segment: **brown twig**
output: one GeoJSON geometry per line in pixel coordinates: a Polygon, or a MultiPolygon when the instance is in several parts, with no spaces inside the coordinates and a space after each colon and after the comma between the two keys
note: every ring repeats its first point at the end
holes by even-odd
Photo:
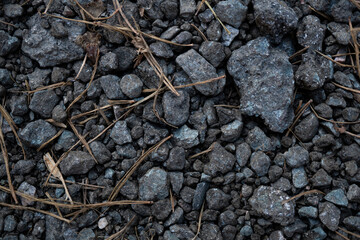
{"type": "Polygon", "coordinates": [[[290,133],[292,129],[300,118],[305,111],[310,105],[313,101],[311,98],[305,105],[304,103],[304,106],[299,110],[297,115],[291,126],[289,128],[285,136],[288,136],[290,133]]]}
{"type": "Polygon", "coordinates": [[[194,27],[197,32],[199,32],[200,36],[202,37],[204,41],[208,41],[208,40],[204,34],[204,33],[200,31],[200,29],[195,26],[195,25],[191,23],[191,26],[194,27]]]}
{"type": "Polygon", "coordinates": [[[327,59],[338,65],[342,67],[348,67],[352,68],[353,66],[351,65],[343,64],[334,60],[330,57],[324,54],[317,50],[315,50],[315,52],[327,59]]]}
{"type": "Polygon", "coordinates": [[[296,57],[300,55],[306,51],[309,47],[309,46],[306,47],[296,52],[287,59],[291,60],[296,57]]]}
{"type": "Polygon", "coordinates": [[[201,224],[203,213],[205,202],[204,202],[201,208],[201,210],[199,216],[197,231],[196,235],[191,239],[194,240],[195,240],[200,232],[201,228],[201,224]]]}
{"type": "Polygon", "coordinates": [[[346,233],[356,237],[359,238],[360,238],[360,235],[358,234],[356,234],[345,229],[341,227],[339,227],[340,230],[346,233]]]}
{"type": "Polygon", "coordinates": [[[122,229],[116,233],[113,234],[107,238],[105,239],[108,240],[112,240],[117,239],[127,231],[127,230],[133,222],[135,220],[135,216],[133,216],[131,220],[125,225],[123,229],[122,229]]]}
{"type": "Polygon", "coordinates": [[[46,147],[46,146],[58,137],[63,133],[65,129],[63,128],[64,129],[60,129],[57,133],[57,134],[52,137],[52,138],[48,140],[40,146],[37,150],[37,152],[41,151],[42,149],[46,147]]]}
{"type": "Polygon", "coordinates": [[[285,204],[293,200],[302,196],[311,194],[315,193],[324,194],[326,193],[323,193],[323,192],[319,190],[314,189],[312,190],[306,191],[298,194],[290,198],[283,201],[282,200],[282,204],[285,204]]]}
{"type": "Polygon", "coordinates": [[[212,143],[210,147],[207,149],[203,151],[193,155],[188,158],[191,159],[192,159],[204,154],[211,152],[213,150],[215,143],[216,142],[212,143]]]}

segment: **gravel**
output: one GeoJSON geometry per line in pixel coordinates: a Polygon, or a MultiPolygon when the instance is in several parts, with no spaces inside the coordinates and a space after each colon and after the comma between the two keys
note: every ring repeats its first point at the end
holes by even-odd
{"type": "Polygon", "coordinates": [[[95,161],[89,153],[81,151],[70,151],[69,153],[63,160],[60,164],[60,168],[63,175],[67,176],[72,175],[85,174],[89,172],[89,170],[95,166],[95,161]]]}

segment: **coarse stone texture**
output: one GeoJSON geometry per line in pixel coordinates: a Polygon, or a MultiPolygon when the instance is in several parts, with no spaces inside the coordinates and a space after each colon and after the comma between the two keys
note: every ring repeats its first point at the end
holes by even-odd
{"type": "Polygon", "coordinates": [[[128,97],[132,99],[140,96],[143,87],[143,83],[139,77],[137,75],[133,74],[128,74],[121,78],[120,85],[121,91],[128,97]]]}
{"type": "Polygon", "coordinates": [[[85,25],[71,21],[66,21],[55,18],[50,19],[51,24],[61,23],[65,26],[67,31],[65,37],[57,38],[52,35],[50,29],[43,28],[41,24],[41,15],[35,14],[28,22],[30,30],[26,31],[23,38],[21,49],[25,53],[31,58],[37,61],[41,67],[54,66],[59,64],[66,63],[83,58],[84,52],[82,48],[75,43],[76,38],[85,32],[85,25]]]}
{"type": "Polygon", "coordinates": [[[5,56],[10,53],[14,51],[19,47],[20,43],[19,39],[10,35],[6,32],[2,30],[0,30],[0,56],[5,56]]]}
{"type": "Polygon", "coordinates": [[[318,130],[319,124],[318,118],[315,116],[316,115],[312,113],[307,116],[307,117],[300,121],[296,127],[295,126],[294,132],[299,139],[303,142],[307,142],[311,141],[316,134],[318,130]]]}
{"type": "Polygon", "coordinates": [[[95,161],[91,156],[89,153],[81,151],[70,151],[68,155],[61,161],[60,165],[61,173],[66,176],[72,175],[85,174],[92,168],[95,166],[95,161]]]}
{"type": "Polygon", "coordinates": [[[220,1],[215,7],[215,12],[219,18],[223,23],[226,23],[231,25],[236,28],[239,28],[242,22],[245,20],[247,11],[247,6],[243,5],[243,3],[239,1],[233,0],[228,0],[224,1],[220,1]]]}
{"type": "Polygon", "coordinates": [[[340,189],[335,189],[337,190],[334,190],[325,195],[324,199],[337,205],[346,207],[348,204],[348,200],[345,194],[344,190],[340,189]]]}
{"type": "Polygon", "coordinates": [[[197,130],[191,129],[186,125],[183,125],[183,126],[175,131],[174,130],[173,137],[174,138],[172,138],[176,145],[182,147],[186,149],[193,147],[199,144],[200,143],[199,140],[198,135],[199,137],[199,133],[197,130]]]}
{"type": "Polygon", "coordinates": [[[118,77],[114,75],[105,75],[107,76],[103,76],[100,78],[99,79],[101,86],[107,97],[107,98],[116,100],[117,99],[124,99],[125,97],[121,89],[120,84],[121,79],[118,77]]]}
{"type": "Polygon", "coordinates": [[[164,93],[162,100],[162,104],[164,113],[164,117],[166,121],[170,124],[177,126],[181,126],[185,124],[189,118],[190,98],[189,94],[185,91],[178,91],[179,95],[180,96],[177,96],[173,93],[170,91],[168,91],[164,93]]]}
{"type": "Polygon", "coordinates": [[[225,194],[223,191],[217,188],[212,188],[208,190],[206,194],[206,202],[208,206],[210,209],[219,210],[228,206],[231,198],[230,195],[225,194]]]}
{"type": "Polygon", "coordinates": [[[166,171],[160,168],[156,167],[154,167],[146,172],[146,174],[139,179],[139,198],[142,200],[150,200],[148,201],[160,200],[164,199],[168,196],[169,192],[168,187],[168,175],[166,171]]]}
{"type": "Polygon", "coordinates": [[[185,158],[185,152],[184,148],[178,147],[174,147],[174,148],[170,150],[169,158],[168,159],[165,164],[166,164],[166,168],[173,171],[176,170],[182,170],[185,166],[186,161],[185,158]]]}
{"type": "Polygon", "coordinates": [[[31,172],[34,168],[36,165],[36,161],[34,160],[19,160],[14,166],[11,172],[11,173],[16,174],[25,175],[31,173],[31,172]]]}
{"type": "Polygon", "coordinates": [[[257,26],[263,33],[268,34],[273,38],[275,42],[279,43],[284,35],[293,30],[297,27],[298,22],[298,18],[294,10],[291,8],[284,2],[280,0],[253,0],[254,13],[255,17],[257,26]]]}
{"type": "Polygon", "coordinates": [[[55,136],[57,132],[55,127],[49,123],[45,121],[40,119],[29,123],[24,128],[19,131],[19,137],[25,145],[36,148],[40,147],[41,145],[49,140],[54,136],[55,136]]]}
{"type": "Polygon", "coordinates": [[[253,196],[249,199],[249,203],[253,209],[265,217],[269,218],[274,222],[285,226],[293,222],[294,222],[295,209],[295,205],[292,201],[282,204],[282,202],[290,197],[285,193],[272,187],[265,186],[261,186],[255,190],[253,196]]]}
{"type": "Polygon", "coordinates": [[[263,152],[257,151],[259,152],[254,152],[251,156],[250,161],[250,165],[251,167],[256,173],[259,177],[264,176],[268,173],[268,170],[270,166],[271,162],[270,158],[263,152]]]}
{"type": "Polygon", "coordinates": [[[299,145],[295,145],[294,147],[289,148],[289,150],[283,154],[286,159],[286,165],[292,168],[296,168],[304,165],[308,163],[309,159],[309,152],[305,149],[299,145]]]}
{"type": "Polygon", "coordinates": [[[351,230],[360,231],[360,217],[358,216],[350,216],[346,218],[343,221],[343,222],[347,228],[349,228],[351,230]]]}
{"type": "Polygon", "coordinates": [[[212,41],[206,41],[201,44],[199,51],[204,58],[215,67],[218,67],[226,57],[224,45],[218,42],[212,41]]]}
{"type": "MultiPolygon", "coordinates": [[[[17,190],[18,191],[24,193],[33,197],[37,196],[36,195],[36,187],[32,185],[25,181],[21,183],[17,190]]],[[[29,199],[22,197],[21,200],[22,205],[24,206],[33,205],[34,203],[34,201],[32,201],[29,199]]]]}
{"type": "Polygon", "coordinates": [[[224,174],[228,172],[232,169],[234,164],[236,160],[235,156],[229,152],[224,149],[220,144],[216,142],[213,146],[213,150],[208,154],[209,159],[209,163],[205,164],[204,169],[204,173],[210,176],[215,176],[220,173],[224,174]]]}
{"type": "Polygon", "coordinates": [[[360,147],[358,144],[354,143],[348,146],[344,145],[338,153],[338,155],[342,160],[343,161],[357,161],[359,164],[360,160],[360,147]]]}
{"type": "Polygon", "coordinates": [[[111,160],[111,153],[102,142],[98,141],[95,141],[89,144],[89,145],[92,152],[97,161],[101,164],[103,164],[111,160]]]}
{"type": "Polygon", "coordinates": [[[304,167],[300,167],[296,168],[293,168],[292,171],[292,182],[295,188],[302,188],[306,186],[309,182],[308,181],[307,175],[305,170],[304,167]]]}
{"type": "MultiPolygon", "coordinates": [[[[193,49],[192,49],[180,55],[176,58],[176,62],[185,72],[189,77],[193,83],[195,83],[207,80],[218,77],[216,70],[210,63],[197,52],[193,49]]],[[[219,94],[223,89],[226,82],[225,78],[208,83],[196,85],[195,88],[201,93],[206,96],[211,96],[219,94]]]]}
{"type": "Polygon", "coordinates": [[[321,50],[324,37],[325,36],[326,26],[322,24],[321,23],[319,18],[313,15],[308,15],[303,18],[300,24],[298,29],[297,34],[298,43],[304,47],[309,47],[312,49],[317,50],[321,50]]]}
{"type": "Polygon", "coordinates": [[[347,194],[347,198],[349,201],[356,202],[360,203],[360,187],[358,185],[354,184],[353,184],[349,186],[347,194]]]}
{"type": "Polygon", "coordinates": [[[132,141],[131,133],[130,132],[125,121],[118,121],[114,126],[111,131],[110,137],[113,139],[116,144],[122,145],[127,143],[131,143],[132,141]]]}
{"type": "Polygon", "coordinates": [[[53,90],[45,90],[43,91],[39,91],[35,93],[31,99],[29,107],[32,111],[40,115],[41,117],[46,118],[50,118],[52,114],[52,112],[54,108],[60,100],[53,90]]]}
{"type": "Polygon", "coordinates": [[[319,217],[322,223],[328,228],[333,231],[336,231],[338,228],[340,217],[341,212],[334,204],[327,202],[323,203],[320,203],[319,206],[319,217]]]}
{"type": "Polygon", "coordinates": [[[233,77],[241,95],[240,104],[240,108],[243,113],[250,116],[259,116],[264,119],[266,124],[270,130],[277,132],[282,132],[289,127],[292,122],[294,115],[291,104],[294,88],[294,84],[292,67],[289,61],[286,53],[271,47],[267,39],[262,36],[249,42],[244,46],[234,51],[227,63],[227,68],[231,76],[233,77]]]}

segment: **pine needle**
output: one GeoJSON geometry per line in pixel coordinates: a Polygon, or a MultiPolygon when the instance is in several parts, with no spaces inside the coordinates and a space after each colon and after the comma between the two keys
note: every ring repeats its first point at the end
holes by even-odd
{"type": "Polygon", "coordinates": [[[128,229],[135,219],[135,216],[133,216],[131,220],[125,225],[125,227],[118,232],[116,233],[111,235],[110,237],[106,238],[106,240],[111,240],[118,239],[121,235],[125,234],[125,233],[128,229]]]}
{"type": "Polygon", "coordinates": [[[196,235],[191,239],[194,240],[195,240],[199,234],[201,229],[201,224],[203,213],[205,202],[204,202],[201,208],[200,214],[199,215],[198,226],[196,235]]]}
{"type": "Polygon", "coordinates": [[[345,229],[341,227],[339,227],[340,230],[346,233],[351,235],[360,239],[360,235],[358,234],[356,234],[345,229]]]}
{"type": "Polygon", "coordinates": [[[323,192],[319,190],[314,189],[312,190],[306,191],[298,194],[290,198],[283,201],[282,200],[282,204],[285,204],[293,200],[302,196],[311,194],[315,193],[324,194],[326,193],[323,193],[323,192]]]}
{"type": "Polygon", "coordinates": [[[212,143],[210,147],[207,149],[203,151],[193,155],[188,158],[190,159],[197,158],[197,157],[210,152],[213,150],[215,143],[216,142],[212,143]]]}
{"type": "Polygon", "coordinates": [[[48,140],[40,146],[37,150],[38,153],[40,151],[44,148],[50,143],[58,137],[64,132],[64,128],[60,130],[59,130],[56,135],[55,135],[50,139],[48,140]]]}

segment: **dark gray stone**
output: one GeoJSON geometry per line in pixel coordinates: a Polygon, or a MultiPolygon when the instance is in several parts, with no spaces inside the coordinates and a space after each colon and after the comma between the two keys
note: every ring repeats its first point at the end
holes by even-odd
{"type": "Polygon", "coordinates": [[[283,205],[282,202],[290,197],[285,193],[272,187],[262,186],[256,189],[253,195],[249,200],[249,204],[251,205],[253,209],[265,217],[269,217],[273,222],[280,224],[283,226],[285,226],[293,222],[294,222],[295,209],[295,205],[293,201],[288,202],[283,205]]]}
{"type": "Polygon", "coordinates": [[[298,124],[295,128],[294,132],[299,139],[303,142],[308,142],[312,140],[312,139],[316,134],[318,132],[319,122],[315,114],[312,113],[302,120],[298,124]]]}
{"type": "Polygon", "coordinates": [[[199,144],[199,137],[198,139],[199,134],[197,130],[191,129],[186,125],[183,125],[183,126],[175,131],[174,131],[173,135],[173,139],[176,145],[182,147],[186,149],[193,147],[199,144]]]}
{"type": "Polygon", "coordinates": [[[178,147],[174,147],[174,148],[170,150],[169,158],[168,159],[165,164],[166,164],[166,168],[169,170],[182,170],[185,166],[186,161],[185,158],[185,152],[184,148],[178,147]]]}
{"type": "Polygon", "coordinates": [[[336,39],[338,43],[344,45],[348,45],[349,42],[351,38],[351,37],[348,24],[342,24],[335,22],[330,22],[327,26],[327,28],[332,34],[336,39]]]}
{"type": "Polygon", "coordinates": [[[345,144],[338,153],[338,155],[342,160],[343,161],[355,161],[359,162],[360,160],[360,147],[358,144],[354,143],[346,147],[345,144]]]}
{"type": "Polygon", "coordinates": [[[349,108],[345,108],[342,112],[342,115],[346,121],[356,121],[358,119],[360,111],[358,108],[352,107],[347,107],[349,108]]]}
{"type": "Polygon", "coordinates": [[[114,141],[117,144],[122,145],[127,143],[131,143],[132,141],[131,135],[129,130],[125,121],[118,121],[114,126],[111,131],[110,136],[114,141]]]}
{"type": "MultiPolygon", "coordinates": [[[[31,196],[32,197],[36,197],[36,188],[32,185],[25,181],[21,183],[17,190],[18,191],[26,194],[31,196]]],[[[21,198],[21,202],[23,206],[33,205],[34,203],[35,202],[31,200],[26,198],[21,198]]]]}
{"type": "Polygon", "coordinates": [[[56,121],[57,122],[61,123],[65,121],[67,118],[67,113],[65,108],[63,107],[65,106],[58,105],[57,106],[56,105],[52,111],[52,119],[56,121]]]}
{"type": "Polygon", "coordinates": [[[82,69],[77,79],[84,83],[86,83],[90,81],[93,72],[93,68],[90,65],[86,63],[83,66],[83,61],[76,61],[73,66],[73,70],[78,74],[81,68],[83,68],[82,69]]]}
{"type": "Polygon", "coordinates": [[[183,173],[181,172],[169,172],[169,177],[172,189],[175,194],[179,194],[180,191],[183,185],[184,179],[183,173]]]}
{"type": "Polygon", "coordinates": [[[251,226],[247,225],[243,226],[240,230],[240,235],[247,237],[249,237],[253,234],[253,230],[251,226]]]}
{"type": "Polygon", "coordinates": [[[234,77],[235,82],[239,89],[241,97],[240,102],[240,108],[243,113],[250,116],[259,116],[265,120],[265,124],[273,131],[278,132],[282,132],[291,125],[294,114],[291,105],[294,88],[293,74],[292,67],[285,52],[272,48],[266,38],[261,37],[246,43],[248,44],[234,51],[228,61],[227,66],[230,75],[234,77]]]}
{"type": "MultiPolygon", "coordinates": [[[[116,48],[113,52],[117,55],[118,61],[118,71],[124,71],[130,69],[133,65],[134,59],[136,58],[137,54],[137,53],[136,49],[129,47],[118,47],[120,48],[116,48]]],[[[146,60],[145,62],[147,62],[146,60]]]]}
{"type": "Polygon", "coordinates": [[[337,190],[334,190],[325,195],[325,200],[326,200],[337,205],[346,207],[348,204],[348,200],[345,195],[344,190],[340,189],[335,189],[337,190]]]}
{"type": "Polygon", "coordinates": [[[85,228],[81,230],[78,235],[76,239],[77,240],[95,240],[96,238],[96,236],[94,232],[89,228],[85,228]]]}
{"type": "Polygon", "coordinates": [[[36,14],[29,20],[30,30],[24,33],[21,50],[31,58],[37,61],[41,67],[54,66],[59,64],[66,63],[83,58],[84,52],[82,48],[74,42],[77,37],[85,32],[85,25],[80,23],[76,23],[72,21],[66,21],[59,19],[53,18],[49,21],[54,22],[60,22],[68,29],[68,36],[64,38],[56,38],[51,34],[50,29],[43,28],[41,22],[41,15],[36,14]]]}
{"type": "MultiPolygon", "coordinates": [[[[153,68],[148,62],[149,61],[144,61],[138,65],[135,70],[135,74],[140,77],[140,78],[143,82],[143,84],[149,88],[158,88],[159,86],[159,77],[156,73],[153,68]]],[[[158,59],[158,62],[165,76],[167,76],[167,65],[166,61],[162,59],[158,59]]]]}
{"type": "Polygon", "coordinates": [[[263,152],[257,151],[259,152],[256,152],[252,153],[250,160],[250,165],[251,167],[256,173],[259,177],[267,175],[271,162],[270,158],[263,152]]]}
{"type": "Polygon", "coordinates": [[[6,32],[2,30],[0,30],[0,56],[5,56],[10,53],[14,51],[19,47],[20,43],[19,39],[10,35],[6,32]]]}
{"type": "Polygon", "coordinates": [[[209,188],[209,183],[205,182],[200,182],[202,183],[198,183],[197,186],[195,190],[194,197],[192,201],[192,207],[194,211],[200,210],[202,205],[205,198],[205,195],[207,191],[209,188]]]}
{"type": "Polygon", "coordinates": [[[251,149],[248,143],[242,143],[236,147],[236,160],[240,167],[245,167],[251,155],[251,149]]]}
{"type": "Polygon", "coordinates": [[[66,130],[60,135],[60,136],[57,142],[56,147],[57,148],[60,150],[62,149],[65,151],[69,150],[77,141],[78,139],[73,132],[66,130]]]}
{"type": "Polygon", "coordinates": [[[319,206],[319,217],[321,221],[326,227],[332,231],[336,231],[338,228],[340,217],[341,212],[334,204],[327,202],[323,203],[320,203],[319,206]]]}
{"type": "Polygon", "coordinates": [[[157,219],[161,221],[166,219],[168,217],[172,210],[170,199],[165,199],[155,202],[151,207],[151,211],[153,216],[157,219]]]}
{"type": "Polygon", "coordinates": [[[106,147],[104,144],[98,141],[94,141],[89,145],[93,154],[98,162],[101,164],[103,164],[111,160],[111,153],[106,147]]]}
{"type": "Polygon", "coordinates": [[[312,182],[314,187],[321,187],[330,186],[332,179],[327,173],[324,169],[321,169],[315,173],[311,179],[312,182]]]}
{"type": "Polygon", "coordinates": [[[315,207],[310,206],[308,207],[304,206],[306,207],[301,207],[298,211],[299,215],[302,217],[307,217],[314,218],[314,219],[318,217],[318,209],[315,207]]]}
{"type": "Polygon", "coordinates": [[[176,207],[175,210],[170,216],[164,223],[164,227],[168,227],[172,225],[177,223],[181,223],[184,219],[184,210],[180,207],[176,207]]]}
{"type": "Polygon", "coordinates": [[[280,230],[276,230],[278,231],[274,231],[270,234],[269,239],[270,240],[286,240],[286,238],[284,236],[283,232],[280,230]]]}
{"type": "Polygon", "coordinates": [[[160,7],[165,16],[168,20],[173,20],[177,17],[179,10],[179,5],[178,1],[170,0],[166,0],[161,3],[160,7]]]}
{"type": "Polygon", "coordinates": [[[132,99],[132,98],[136,98],[140,96],[142,91],[143,85],[143,83],[137,75],[133,74],[129,74],[127,75],[126,75],[121,79],[120,84],[121,91],[128,97],[132,99]]]}
{"type": "Polygon", "coordinates": [[[246,139],[246,143],[250,146],[253,151],[265,151],[263,152],[275,150],[274,146],[273,146],[270,138],[266,136],[266,135],[260,128],[256,126],[251,130],[249,131],[247,136],[246,139]]]}
{"type": "Polygon", "coordinates": [[[296,168],[293,168],[292,171],[292,182],[294,186],[294,187],[298,188],[302,188],[306,186],[309,182],[308,181],[307,175],[305,170],[304,167],[300,167],[296,168]]]}
{"type": "Polygon", "coordinates": [[[129,180],[128,180],[120,190],[120,194],[124,196],[129,199],[133,200],[137,199],[138,195],[138,191],[139,189],[137,183],[133,181],[129,180]]]}
{"type": "Polygon", "coordinates": [[[323,227],[318,227],[313,229],[309,231],[308,230],[305,234],[304,232],[304,238],[309,239],[321,240],[326,239],[327,235],[323,229],[321,228],[323,227]]]}
{"type": "Polygon", "coordinates": [[[11,78],[11,72],[6,69],[4,69],[0,68],[0,84],[4,86],[5,87],[12,87],[14,83],[11,78]]]}
{"type": "Polygon", "coordinates": [[[268,34],[274,38],[275,42],[279,43],[284,35],[297,28],[298,18],[294,10],[285,3],[280,0],[253,0],[254,16],[256,20],[256,23],[259,29],[266,34],[268,34]]]}
{"type": "Polygon", "coordinates": [[[237,140],[240,136],[243,128],[243,122],[237,119],[232,122],[221,127],[221,131],[222,135],[221,136],[221,140],[229,142],[233,142],[237,140]]]}
{"type": "Polygon", "coordinates": [[[27,75],[28,77],[30,89],[33,90],[38,89],[36,88],[47,86],[49,82],[49,76],[51,72],[51,70],[49,69],[43,69],[35,68],[35,69],[32,73],[27,75]]]}
{"type": "Polygon", "coordinates": [[[283,154],[286,159],[287,166],[291,167],[292,168],[296,168],[304,165],[308,163],[309,161],[309,152],[305,149],[299,145],[295,145],[294,147],[289,148],[289,150],[283,154]]]}
{"type": "Polygon", "coordinates": [[[36,148],[40,147],[41,145],[51,139],[51,138],[57,134],[56,128],[49,123],[43,120],[36,120],[36,121],[28,123],[25,127],[19,131],[19,137],[25,145],[36,148]]]}
{"type": "Polygon", "coordinates": [[[29,110],[27,101],[27,97],[25,95],[22,95],[18,96],[12,96],[10,100],[10,104],[11,113],[12,115],[21,116],[25,115],[29,110]]]}
{"type": "Polygon", "coordinates": [[[89,170],[95,166],[95,161],[91,156],[89,153],[81,151],[70,151],[68,155],[61,161],[60,165],[61,173],[65,176],[82,174],[86,174],[89,170]]]}
{"type": "Polygon", "coordinates": [[[176,238],[168,238],[172,240],[182,239],[180,240],[190,239],[194,238],[195,235],[186,224],[178,224],[170,226],[170,232],[174,234],[176,238]]]}
{"type": "Polygon", "coordinates": [[[324,103],[320,103],[319,105],[315,106],[315,110],[318,114],[320,116],[327,119],[331,119],[333,116],[333,112],[332,108],[328,105],[324,103]]]}
{"type": "Polygon", "coordinates": [[[196,4],[195,0],[181,0],[179,1],[180,5],[180,16],[185,19],[190,19],[194,14],[196,10],[196,4]]]}
{"type": "Polygon", "coordinates": [[[352,229],[350,230],[360,231],[360,217],[358,216],[350,216],[346,218],[343,221],[343,222],[347,228],[352,229]]]}
{"type": "Polygon", "coordinates": [[[158,41],[158,42],[153,43],[149,46],[151,51],[152,51],[155,56],[160,57],[167,59],[171,58],[175,55],[174,54],[170,46],[166,43],[158,41]]]}
{"type": "MultiPolygon", "coordinates": [[[[207,80],[218,77],[217,73],[215,68],[198,53],[192,49],[182,54],[176,58],[176,62],[186,73],[190,78],[193,83],[195,83],[207,80]]],[[[200,84],[195,86],[198,91],[204,95],[211,96],[219,94],[223,89],[225,85],[226,81],[224,78],[219,80],[204,84],[200,84]]]]}
{"type": "Polygon", "coordinates": [[[195,190],[194,189],[187,186],[185,186],[180,192],[180,196],[183,201],[187,203],[191,204],[194,197],[195,190]]]}
{"type": "Polygon", "coordinates": [[[208,190],[206,194],[206,201],[208,208],[216,210],[220,210],[228,206],[231,199],[231,197],[223,192],[223,191],[217,188],[212,188],[208,190]]]}
{"type": "Polygon", "coordinates": [[[208,175],[213,177],[220,173],[223,174],[227,173],[227,172],[231,171],[236,160],[233,154],[232,154],[224,149],[220,144],[216,142],[213,146],[213,150],[208,154],[209,162],[210,163],[205,164],[203,172],[208,175]]]}
{"type": "MultiPolygon", "coordinates": [[[[108,52],[100,58],[99,65],[99,69],[100,69],[105,72],[109,72],[116,71],[118,68],[118,57],[115,53],[111,52],[108,52]]],[[[114,31],[114,33],[118,33],[116,32],[114,31]]]]}
{"type": "Polygon", "coordinates": [[[298,42],[301,46],[305,47],[309,47],[312,49],[321,51],[326,29],[326,26],[322,24],[321,23],[319,18],[313,15],[308,15],[303,18],[300,24],[297,32],[297,36],[298,42]]]}
{"type": "Polygon", "coordinates": [[[307,227],[307,226],[304,222],[297,218],[296,218],[294,223],[293,223],[289,225],[284,228],[283,229],[284,233],[288,238],[292,239],[293,236],[297,233],[304,233],[306,231],[307,227]]]}
{"type": "Polygon", "coordinates": [[[222,29],[222,34],[221,36],[223,41],[222,44],[227,47],[229,47],[235,38],[239,34],[239,30],[238,29],[233,27],[229,25],[225,25],[228,31],[227,31],[224,29],[222,29]]]}
{"type": "Polygon", "coordinates": [[[215,12],[219,18],[223,23],[226,23],[231,25],[236,28],[239,28],[243,21],[245,20],[247,11],[247,6],[243,5],[242,2],[233,0],[227,0],[225,1],[220,1],[215,7],[215,12]]]}
{"type": "Polygon", "coordinates": [[[14,231],[17,225],[17,222],[14,215],[9,215],[5,217],[4,222],[4,229],[2,229],[6,232],[10,232],[14,231]]]}
{"type": "Polygon", "coordinates": [[[147,144],[152,145],[157,143],[162,139],[167,136],[169,132],[168,131],[167,129],[158,127],[158,126],[147,123],[146,123],[142,126],[144,126],[144,142],[147,144]]]}
{"type": "Polygon", "coordinates": [[[100,78],[99,79],[101,86],[107,97],[107,98],[112,99],[124,99],[125,97],[121,89],[120,84],[121,79],[118,77],[114,75],[107,75],[100,78]]]}
{"type": "Polygon", "coordinates": [[[224,45],[218,42],[210,41],[206,41],[202,43],[199,50],[200,54],[210,63],[215,67],[218,67],[226,57],[224,45]]]}
{"type": "Polygon", "coordinates": [[[39,91],[35,93],[31,99],[29,107],[32,111],[40,115],[41,117],[46,118],[50,118],[52,114],[52,112],[54,108],[60,100],[53,90],[45,90],[43,91],[39,91]]]}
{"type": "Polygon", "coordinates": [[[24,175],[31,173],[31,172],[34,168],[36,165],[36,161],[34,160],[19,160],[13,167],[12,171],[11,172],[15,174],[24,175]]]}
{"type": "Polygon", "coordinates": [[[181,126],[185,124],[189,118],[190,98],[189,94],[185,91],[178,91],[178,92],[180,96],[176,96],[173,92],[168,91],[163,94],[162,104],[164,112],[164,117],[166,121],[170,124],[177,126],[181,126]]]}
{"type": "Polygon", "coordinates": [[[360,187],[358,185],[354,184],[353,184],[349,186],[347,194],[347,199],[350,201],[355,202],[359,202],[360,204],[360,187]]]}
{"type": "Polygon", "coordinates": [[[347,106],[346,101],[342,95],[343,94],[337,93],[330,93],[327,98],[326,100],[326,104],[330,105],[328,106],[344,108],[347,106]]]}
{"type": "Polygon", "coordinates": [[[22,5],[18,4],[5,4],[3,9],[6,16],[12,18],[16,18],[22,16],[23,12],[23,10],[22,5]]]}
{"type": "Polygon", "coordinates": [[[167,172],[157,167],[156,167],[147,171],[145,175],[140,178],[139,183],[139,196],[141,200],[159,200],[164,199],[169,195],[167,177],[167,172]]]}
{"type": "Polygon", "coordinates": [[[201,230],[199,236],[201,239],[214,240],[219,240],[223,239],[220,228],[215,224],[213,223],[204,223],[203,225],[202,223],[201,230]]]}

